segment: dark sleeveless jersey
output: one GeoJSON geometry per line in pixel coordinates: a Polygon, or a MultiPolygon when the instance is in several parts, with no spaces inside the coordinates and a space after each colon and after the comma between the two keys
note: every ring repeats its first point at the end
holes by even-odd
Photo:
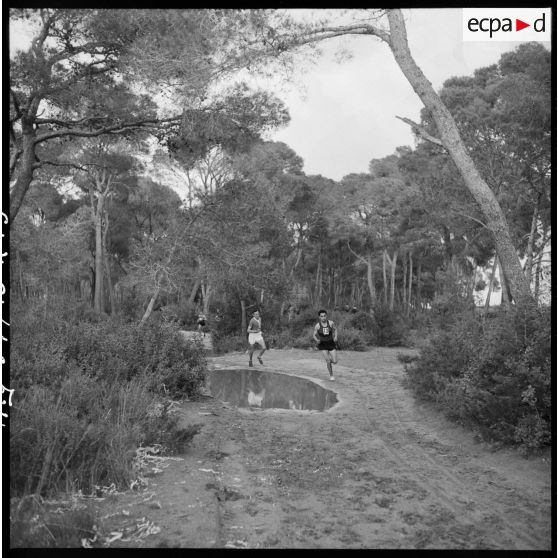
{"type": "Polygon", "coordinates": [[[319,321],[318,324],[317,334],[321,342],[328,341],[333,341],[333,329],[331,326],[331,322],[328,320],[326,325],[324,325],[319,321]]]}

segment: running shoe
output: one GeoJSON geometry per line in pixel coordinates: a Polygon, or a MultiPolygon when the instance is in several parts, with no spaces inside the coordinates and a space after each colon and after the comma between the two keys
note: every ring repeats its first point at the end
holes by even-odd
{"type": "Polygon", "coordinates": [[[262,365],[264,364],[262,359],[261,357],[257,357],[258,360],[261,365],[262,365]]]}
{"type": "Polygon", "coordinates": [[[249,361],[249,367],[253,367],[253,365],[252,361],[249,361]]]}
{"type": "Polygon", "coordinates": [[[330,376],[330,381],[334,381],[335,380],[334,376],[330,376]]]}

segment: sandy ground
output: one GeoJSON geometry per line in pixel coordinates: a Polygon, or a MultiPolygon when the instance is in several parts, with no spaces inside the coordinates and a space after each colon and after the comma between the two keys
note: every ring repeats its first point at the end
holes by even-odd
{"type": "MultiPolygon", "coordinates": [[[[448,421],[430,406],[415,402],[410,392],[400,385],[405,372],[395,355],[406,350],[379,348],[363,353],[340,351],[335,382],[330,382],[320,353],[301,350],[269,350],[264,356],[265,370],[308,378],[336,392],[340,402],[326,412],[234,407],[209,397],[181,405],[184,423],[203,425],[185,454],[164,463],[165,469],[151,477],[145,491],[111,497],[104,503],[102,528],[126,535],[110,544],[115,547],[252,548],[494,549],[507,550],[551,550],[551,453],[526,459],[513,450],[497,450],[476,440],[470,432],[448,421]]],[[[237,353],[211,359],[212,368],[246,368],[247,355],[237,353]]]]}

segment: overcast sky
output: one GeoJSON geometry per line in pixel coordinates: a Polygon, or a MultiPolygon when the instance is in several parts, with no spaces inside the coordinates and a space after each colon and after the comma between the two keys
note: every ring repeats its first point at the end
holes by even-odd
{"type": "MultiPolygon", "coordinates": [[[[353,59],[336,65],[333,56],[337,48],[332,39],[318,65],[307,70],[301,78],[305,88],[304,99],[300,91],[279,94],[290,110],[291,118],[289,126],[271,135],[270,139],[285,142],[304,159],[304,173],[319,174],[337,180],[352,172],[367,172],[369,160],[390,155],[398,146],[415,144],[409,126],[396,119],[396,115],[418,121],[422,104],[403,75],[387,45],[374,37],[361,36],[350,40],[353,59]]],[[[440,88],[445,80],[453,76],[473,75],[474,69],[496,63],[504,52],[514,50],[520,42],[463,42],[462,37],[462,8],[404,10],[410,49],[415,60],[436,89],[440,88]]]]}

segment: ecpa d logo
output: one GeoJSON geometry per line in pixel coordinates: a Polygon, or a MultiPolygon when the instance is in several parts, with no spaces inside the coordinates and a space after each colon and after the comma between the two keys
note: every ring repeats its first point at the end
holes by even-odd
{"type": "Polygon", "coordinates": [[[550,41],[552,23],[551,19],[552,15],[551,8],[463,8],[463,41],[550,41]]]}

